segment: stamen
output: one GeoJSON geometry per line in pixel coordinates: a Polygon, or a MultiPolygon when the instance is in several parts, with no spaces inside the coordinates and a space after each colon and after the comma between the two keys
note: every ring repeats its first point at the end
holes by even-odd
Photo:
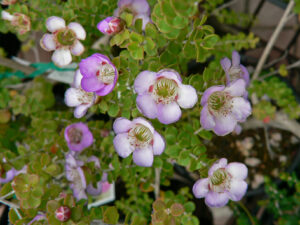
{"type": "Polygon", "coordinates": [[[217,193],[223,192],[226,190],[230,189],[230,185],[231,177],[225,170],[224,168],[219,168],[221,169],[216,170],[210,178],[209,185],[209,189],[215,192],[219,192],[217,193]]]}
{"type": "Polygon", "coordinates": [[[79,92],[77,97],[79,102],[81,102],[83,104],[89,104],[93,102],[93,98],[94,96],[93,92],[88,92],[84,91],[81,87],[79,90],[78,88],[78,92],[79,92]]]}
{"type": "Polygon", "coordinates": [[[232,97],[226,92],[222,91],[217,91],[213,93],[212,93],[209,98],[208,101],[208,107],[211,113],[212,112],[214,114],[222,114],[225,116],[231,112],[232,108],[232,100],[231,102],[232,97]]]}
{"type": "Polygon", "coordinates": [[[113,66],[109,64],[105,64],[100,67],[100,68],[97,72],[97,76],[99,80],[103,82],[105,84],[110,84],[114,82],[115,76],[115,70],[113,66]]]}
{"type": "Polygon", "coordinates": [[[178,86],[176,82],[174,80],[165,78],[162,78],[157,80],[153,87],[153,95],[156,101],[156,102],[166,104],[175,101],[178,94],[178,86]]]}
{"type": "Polygon", "coordinates": [[[70,130],[69,128],[68,135],[69,139],[70,137],[70,142],[74,144],[79,144],[81,142],[83,134],[82,131],[76,128],[71,128],[70,130]]]}
{"type": "Polygon", "coordinates": [[[141,124],[137,124],[135,127],[130,130],[128,136],[129,134],[130,143],[134,146],[139,147],[143,146],[143,147],[150,144],[153,138],[153,135],[149,128],[141,124]]]}

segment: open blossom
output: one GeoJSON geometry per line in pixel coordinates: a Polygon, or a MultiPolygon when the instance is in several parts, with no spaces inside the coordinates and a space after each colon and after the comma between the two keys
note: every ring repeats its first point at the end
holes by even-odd
{"type": "Polygon", "coordinates": [[[142,118],[137,118],[131,121],[125,118],[117,118],[113,125],[114,132],[117,134],[113,141],[116,150],[119,156],[125,158],[129,156],[133,151],[133,160],[138,166],[149,167],[153,165],[154,155],[161,155],[165,148],[165,142],[162,136],[157,132],[154,129],[150,122],[142,118]]]}
{"type": "Polygon", "coordinates": [[[181,116],[181,111],[180,107],[185,109],[193,107],[196,103],[198,99],[196,91],[192,86],[182,84],[182,80],[180,76],[176,71],[169,69],[165,69],[156,73],[149,71],[144,71],[139,74],[136,79],[134,83],[134,88],[138,95],[136,101],[139,111],[147,117],[151,119],[158,118],[159,121],[164,124],[168,124],[173,123],[179,120],[181,116]]]}
{"type": "Polygon", "coordinates": [[[70,125],[66,127],[64,134],[68,146],[70,150],[77,152],[81,152],[84,149],[92,145],[93,141],[93,136],[88,127],[88,126],[81,122],[77,123],[75,123],[70,125]]]}
{"type": "Polygon", "coordinates": [[[222,85],[218,86],[213,86],[207,89],[204,93],[201,100],[201,104],[203,108],[201,112],[200,121],[203,128],[209,130],[213,130],[217,135],[222,136],[226,135],[232,132],[235,128],[238,122],[244,122],[251,113],[251,106],[249,102],[243,97],[245,93],[245,88],[246,84],[243,79],[238,79],[226,87],[222,85]]]}
{"type": "Polygon", "coordinates": [[[31,27],[31,23],[30,19],[27,15],[20,13],[14,13],[13,15],[5,11],[2,11],[2,19],[10,21],[12,26],[16,28],[16,29],[21,35],[26,33],[26,32],[30,31],[31,27]]]}
{"type": "Polygon", "coordinates": [[[74,114],[75,118],[80,118],[84,116],[89,108],[95,103],[96,99],[96,95],[93,93],[84,91],[81,87],[82,74],[81,74],[79,68],[75,73],[74,80],[72,85],[65,93],[65,102],[67,106],[71,107],[75,107],[74,114]]]}
{"type": "Polygon", "coordinates": [[[143,20],[143,29],[145,29],[147,23],[151,21],[150,16],[151,10],[150,12],[150,7],[147,1],[148,0],[119,0],[118,3],[118,7],[115,11],[113,15],[117,17],[121,15],[123,11],[128,11],[133,14],[134,18],[133,17],[134,21],[139,18],[143,20]]]}
{"type": "Polygon", "coordinates": [[[98,30],[104,34],[106,34],[110,35],[118,33],[123,29],[124,25],[124,24],[123,20],[117,17],[108,17],[98,23],[97,26],[98,30]]]}
{"type": "Polygon", "coordinates": [[[232,61],[231,63],[230,59],[226,57],[221,60],[221,62],[220,62],[222,67],[225,72],[227,85],[234,81],[238,79],[242,79],[246,82],[246,86],[250,85],[249,84],[249,73],[245,66],[241,65],[240,62],[240,56],[237,51],[233,51],[232,54],[232,61]]]}
{"type": "Polygon", "coordinates": [[[44,35],[40,41],[40,44],[43,49],[47,51],[54,51],[52,56],[52,60],[56,65],[60,67],[65,66],[71,63],[72,59],[71,53],[76,56],[81,55],[84,51],[84,47],[79,40],[84,40],[86,37],[86,33],[83,27],[78,23],[72,22],[66,26],[65,20],[59,17],[52,16],[47,19],[46,24],[47,29],[52,33],[50,34],[48,33],[44,35]]]}
{"type": "Polygon", "coordinates": [[[94,92],[100,96],[104,96],[108,94],[112,91],[116,84],[118,77],[118,72],[116,68],[107,56],[97,53],[96,53],[81,61],[79,64],[80,71],[83,76],[81,83],[81,88],[87,92],[94,92]]]}
{"type": "Polygon", "coordinates": [[[240,201],[245,194],[247,190],[248,184],[244,181],[246,178],[248,173],[248,169],[244,164],[236,162],[231,163],[227,164],[227,159],[223,158],[218,161],[209,169],[208,174],[208,178],[200,179],[194,184],[193,188],[193,192],[196,198],[205,198],[205,203],[210,207],[223,207],[228,203],[229,199],[233,201],[240,201]]]}

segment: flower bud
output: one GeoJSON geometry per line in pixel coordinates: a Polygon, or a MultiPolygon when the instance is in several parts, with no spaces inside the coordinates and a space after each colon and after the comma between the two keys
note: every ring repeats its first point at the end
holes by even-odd
{"type": "Polygon", "coordinates": [[[56,219],[57,219],[62,222],[64,222],[70,219],[71,213],[71,211],[69,207],[65,206],[61,206],[55,211],[55,215],[56,219]]]}
{"type": "Polygon", "coordinates": [[[124,26],[124,24],[123,20],[117,17],[107,17],[107,18],[99,22],[97,26],[98,30],[104,34],[106,34],[110,35],[118,33],[123,30],[124,26]]]}

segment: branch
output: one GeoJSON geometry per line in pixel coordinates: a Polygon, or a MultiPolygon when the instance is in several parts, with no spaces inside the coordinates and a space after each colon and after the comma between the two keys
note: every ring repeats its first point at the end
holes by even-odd
{"type": "Polygon", "coordinates": [[[160,190],[160,178],[161,168],[155,168],[155,184],[154,188],[155,198],[156,200],[159,196],[160,190]]]}
{"type": "Polygon", "coordinates": [[[291,0],[288,5],[282,17],[277,26],[268,43],[258,63],[253,75],[252,80],[253,80],[257,79],[270,52],[278,37],[286,22],[288,21],[290,13],[294,5],[294,0],[291,0]]]}
{"type": "Polygon", "coordinates": [[[28,75],[34,72],[35,70],[36,69],[30,66],[25,66],[10,59],[6,58],[0,56],[0,65],[11,68],[12,69],[15,71],[19,71],[18,70],[28,75]]]}

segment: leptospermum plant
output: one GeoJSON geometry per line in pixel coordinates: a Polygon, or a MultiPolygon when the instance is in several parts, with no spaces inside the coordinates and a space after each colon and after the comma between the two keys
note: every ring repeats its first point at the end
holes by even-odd
{"type": "Polygon", "coordinates": [[[137,118],[131,121],[125,118],[117,118],[113,125],[114,132],[117,134],[113,141],[115,149],[119,156],[123,158],[128,157],[133,152],[133,159],[134,163],[140,166],[147,167],[153,166],[154,155],[161,155],[165,148],[165,142],[161,135],[157,132],[154,129],[150,122],[142,118],[137,118]]]}
{"type": "Polygon", "coordinates": [[[161,123],[166,124],[170,124],[176,122],[180,119],[181,115],[181,111],[180,107],[187,109],[193,107],[196,103],[198,99],[196,91],[192,86],[182,84],[182,80],[178,72],[174,70],[169,69],[165,69],[158,72],[144,71],[139,74],[136,79],[134,83],[134,88],[138,95],[136,101],[137,106],[140,112],[147,117],[151,119],[157,118],[161,123]]]}
{"type": "Polygon", "coordinates": [[[212,165],[208,172],[208,177],[199,180],[194,184],[193,188],[193,192],[196,198],[205,198],[205,203],[210,207],[222,207],[226,205],[229,200],[236,201],[240,201],[245,194],[248,186],[245,180],[248,174],[248,169],[244,164],[235,162],[227,164],[227,159],[223,158],[212,165]]]}
{"type": "Polygon", "coordinates": [[[68,65],[72,62],[72,58],[71,53],[76,56],[81,55],[84,51],[84,47],[80,41],[81,40],[85,40],[86,36],[86,33],[83,27],[78,23],[72,22],[66,26],[66,22],[63,18],[52,16],[47,19],[46,24],[47,29],[52,33],[50,34],[48,33],[44,35],[40,41],[40,44],[43,49],[47,51],[54,51],[52,56],[52,60],[57,66],[62,67],[68,65]]]}
{"type": "Polygon", "coordinates": [[[22,35],[28,32],[31,28],[31,22],[30,17],[27,16],[27,15],[20,13],[16,13],[12,14],[8,13],[10,12],[2,11],[2,19],[9,21],[10,21],[11,25],[17,30],[20,35],[22,35]]]}

